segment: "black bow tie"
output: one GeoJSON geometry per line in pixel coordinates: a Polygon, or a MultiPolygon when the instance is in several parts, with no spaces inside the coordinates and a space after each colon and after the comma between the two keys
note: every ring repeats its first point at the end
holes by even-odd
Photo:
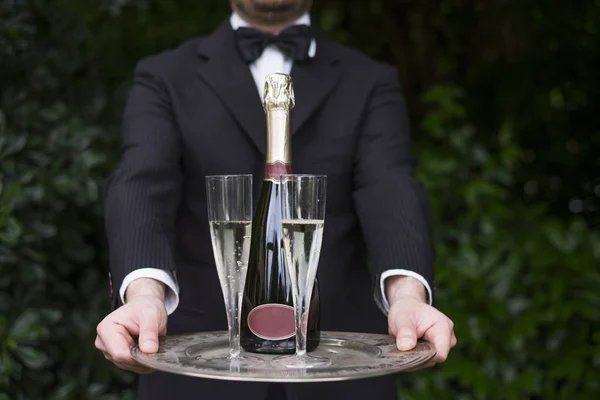
{"type": "Polygon", "coordinates": [[[270,45],[275,45],[285,54],[294,60],[299,62],[306,61],[309,57],[308,53],[313,36],[310,27],[306,25],[294,25],[283,30],[277,35],[263,32],[253,28],[243,27],[238,28],[235,32],[236,43],[239,51],[242,57],[246,62],[251,63],[261,56],[265,48],[270,45]]]}

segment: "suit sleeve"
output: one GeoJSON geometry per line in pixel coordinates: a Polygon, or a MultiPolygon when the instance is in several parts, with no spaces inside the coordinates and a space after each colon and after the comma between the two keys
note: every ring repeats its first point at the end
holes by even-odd
{"type": "Polygon", "coordinates": [[[122,151],[119,165],[109,178],[104,192],[105,214],[105,226],[108,238],[113,308],[120,304],[119,288],[125,277],[137,269],[148,268],[162,269],[176,278],[176,269],[174,257],[175,219],[181,196],[182,172],[180,162],[181,153],[180,134],[174,118],[171,102],[165,83],[159,76],[158,68],[147,58],[139,63],[135,71],[133,85],[125,109],[122,128],[122,151]]]}
{"type": "Polygon", "coordinates": [[[354,189],[353,196],[357,212],[371,259],[375,300],[381,308],[385,309],[380,287],[381,277],[388,271],[402,269],[424,278],[434,291],[434,255],[431,234],[430,207],[428,198],[423,187],[414,175],[414,160],[411,154],[411,141],[408,117],[395,69],[386,66],[372,90],[361,127],[360,137],[357,147],[354,168],[354,189]]]}

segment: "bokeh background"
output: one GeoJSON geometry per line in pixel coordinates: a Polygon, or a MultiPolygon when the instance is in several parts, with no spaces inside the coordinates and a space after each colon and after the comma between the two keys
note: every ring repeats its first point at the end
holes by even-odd
{"type": "MultiPolygon", "coordinates": [[[[437,255],[438,307],[455,321],[459,343],[446,363],[437,368],[400,376],[400,399],[596,399],[600,393],[600,6],[600,1],[514,0],[316,0],[312,19],[328,36],[398,66],[411,115],[419,173],[434,203],[437,255]]],[[[96,325],[109,310],[109,288],[101,204],[102,185],[118,158],[120,116],[137,59],[173,46],[188,38],[210,32],[229,12],[227,0],[0,0],[0,400],[50,399],[131,399],[135,376],[112,367],[93,346],[96,325]]]]}

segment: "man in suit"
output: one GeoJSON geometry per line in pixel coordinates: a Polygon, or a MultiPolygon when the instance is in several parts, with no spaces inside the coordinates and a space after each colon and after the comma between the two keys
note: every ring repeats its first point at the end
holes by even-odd
{"type": "Polygon", "coordinates": [[[117,366],[141,373],[137,397],[144,400],[213,398],[276,399],[326,399],[334,395],[344,399],[396,399],[394,376],[332,384],[302,385],[276,385],[214,381],[149,371],[132,360],[128,352],[137,335],[142,352],[156,352],[158,335],[226,329],[226,319],[209,236],[204,176],[214,174],[253,173],[257,198],[264,171],[266,144],[265,118],[261,103],[264,78],[271,72],[291,73],[297,105],[292,112],[292,158],[295,172],[325,174],[329,176],[327,221],[319,271],[322,329],[388,333],[396,336],[399,350],[410,350],[421,337],[434,343],[438,355],[429,365],[444,361],[456,341],[451,320],[433,307],[433,258],[427,197],[413,174],[408,119],[394,68],[326,39],[310,28],[310,0],[231,0],[233,13],[209,36],[192,39],[169,51],[143,59],[136,67],[134,83],[124,115],[122,160],[107,184],[105,198],[114,309],[97,327],[96,347],[117,366]],[[373,263],[369,271],[368,255],[373,263]]]}

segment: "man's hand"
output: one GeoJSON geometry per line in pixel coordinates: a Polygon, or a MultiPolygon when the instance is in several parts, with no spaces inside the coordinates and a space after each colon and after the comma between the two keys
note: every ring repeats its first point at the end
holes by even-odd
{"type": "Polygon", "coordinates": [[[453,323],[450,319],[433,307],[427,304],[425,289],[420,282],[411,277],[391,277],[386,280],[386,294],[390,304],[388,319],[389,333],[395,336],[398,349],[402,351],[407,351],[415,347],[419,337],[432,343],[436,350],[436,356],[427,364],[420,368],[426,368],[445,361],[451,348],[455,346],[457,342],[453,329],[453,323]]]}
{"type": "Polygon", "coordinates": [[[154,371],[135,362],[130,355],[130,349],[135,343],[133,336],[138,336],[140,348],[144,353],[155,353],[158,349],[158,335],[166,335],[167,315],[164,303],[165,289],[163,284],[155,280],[147,278],[134,280],[128,287],[126,294],[126,304],[117,309],[107,316],[97,327],[97,335],[95,343],[96,348],[103,352],[104,357],[120,368],[129,370],[139,373],[149,373],[154,371]]]}

